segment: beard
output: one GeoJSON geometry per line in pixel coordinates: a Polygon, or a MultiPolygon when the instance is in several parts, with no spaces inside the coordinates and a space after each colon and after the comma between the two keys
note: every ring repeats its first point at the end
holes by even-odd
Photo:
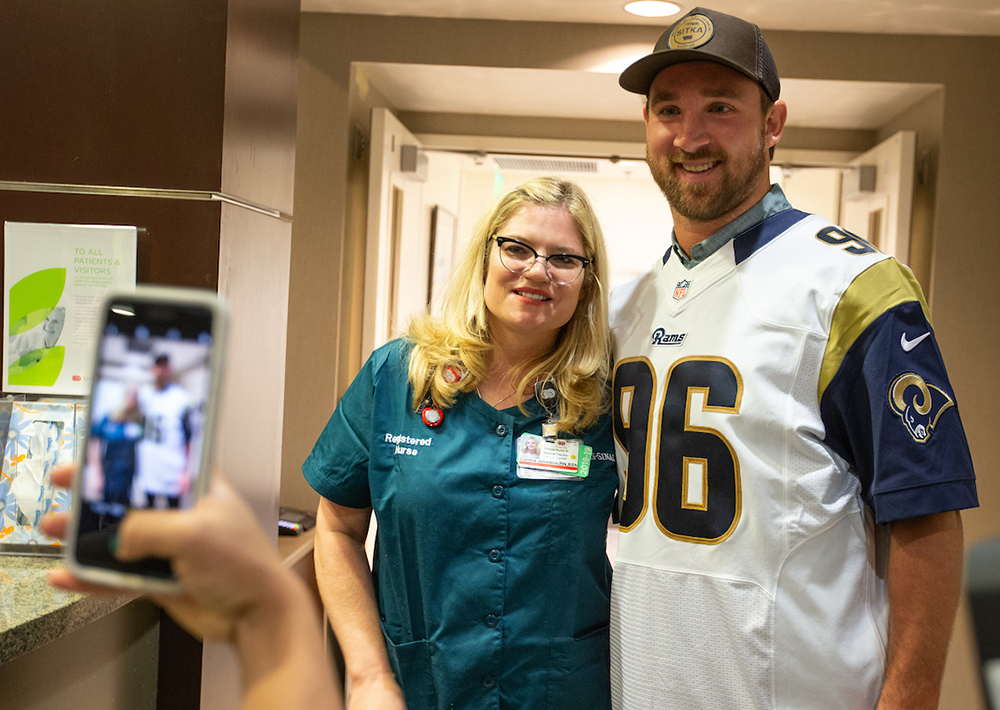
{"type": "Polygon", "coordinates": [[[669,156],[652,155],[647,145],[647,161],[652,175],[673,210],[682,217],[696,222],[711,222],[721,218],[738,208],[753,195],[758,186],[761,171],[766,171],[769,163],[769,153],[763,133],[753,151],[734,159],[724,151],[713,152],[706,150],[691,154],[679,149],[672,152],[669,156]],[[718,167],[722,169],[721,181],[714,184],[693,184],[685,182],[676,175],[674,170],[677,163],[705,159],[720,161],[718,167]]]}

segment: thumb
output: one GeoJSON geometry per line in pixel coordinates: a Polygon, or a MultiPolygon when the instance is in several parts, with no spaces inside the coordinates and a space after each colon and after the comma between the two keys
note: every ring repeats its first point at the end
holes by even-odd
{"type": "Polygon", "coordinates": [[[117,558],[123,561],[133,560],[148,557],[172,558],[182,549],[188,545],[194,533],[193,526],[185,513],[178,511],[132,511],[121,522],[118,532],[118,546],[115,553],[117,558]]]}

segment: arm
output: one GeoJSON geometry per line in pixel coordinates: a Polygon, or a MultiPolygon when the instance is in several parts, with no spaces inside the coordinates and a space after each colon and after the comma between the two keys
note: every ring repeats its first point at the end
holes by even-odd
{"type": "MultiPolygon", "coordinates": [[[[206,639],[231,643],[237,652],[242,674],[242,709],[263,710],[280,707],[342,708],[325,656],[320,615],[304,582],[284,568],[274,548],[257,524],[256,518],[233,490],[217,479],[208,493],[190,511],[136,511],[126,516],[119,529],[118,557],[126,561],[152,555],[168,558],[183,589],[179,594],[150,596],[188,631],[206,639]]],[[[79,581],[64,568],[50,573],[50,583],[66,590],[105,594],[122,594],[122,590],[79,581]]],[[[68,516],[61,514],[45,519],[44,528],[49,535],[63,536],[68,516]]],[[[66,486],[74,468],[68,465],[53,472],[53,482],[66,486]]]]}
{"type": "Polygon", "coordinates": [[[877,710],[916,710],[937,708],[943,671],[960,592],[963,552],[963,534],[960,514],[956,511],[892,521],[888,574],[889,609],[890,613],[886,676],[877,710]]]}
{"type": "Polygon", "coordinates": [[[402,690],[396,682],[387,654],[368,561],[364,546],[372,511],[371,507],[360,509],[345,507],[321,497],[318,513],[315,554],[318,584],[330,621],[343,653],[347,673],[351,682],[350,709],[354,709],[405,710],[402,690]]]}
{"type": "Polygon", "coordinates": [[[281,707],[328,708],[332,710],[343,707],[340,694],[334,689],[323,641],[322,621],[312,595],[301,580],[292,574],[272,578],[267,602],[245,616],[238,625],[233,643],[240,662],[243,685],[243,710],[268,710],[281,707]]]}

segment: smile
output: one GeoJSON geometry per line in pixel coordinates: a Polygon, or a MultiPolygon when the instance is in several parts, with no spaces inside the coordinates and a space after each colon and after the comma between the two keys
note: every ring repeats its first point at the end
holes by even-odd
{"type": "Polygon", "coordinates": [[[709,170],[719,164],[717,160],[712,162],[693,164],[683,163],[679,164],[681,168],[688,172],[697,173],[701,173],[709,170]]]}
{"type": "Polygon", "coordinates": [[[513,292],[517,295],[537,301],[547,301],[551,300],[550,298],[545,296],[541,294],[531,292],[516,290],[513,292]]]}

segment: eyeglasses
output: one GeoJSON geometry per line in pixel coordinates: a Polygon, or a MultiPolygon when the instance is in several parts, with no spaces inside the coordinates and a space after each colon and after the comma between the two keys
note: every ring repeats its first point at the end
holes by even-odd
{"type": "Polygon", "coordinates": [[[496,241],[498,247],[501,264],[509,271],[513,273],[523,273],[531,269],[537,259],[543,259],[546,273],[550,280],[557,284],[564,285],[569,284],[575,281],[592,260],[576,254],[553,254],[546,256],[540,255],[531,247],[515,239],[504,237],[495,234],[490,238],[496,241]]]}

